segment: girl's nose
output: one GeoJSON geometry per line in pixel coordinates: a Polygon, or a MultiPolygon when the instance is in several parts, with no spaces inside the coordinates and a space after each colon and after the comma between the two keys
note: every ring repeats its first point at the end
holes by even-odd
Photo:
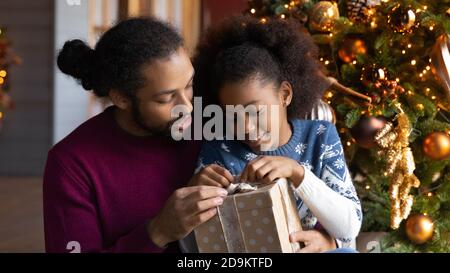
{"type": "Polygon", "coordinates": [[[255,118],[251,118],[247,115],[245,119],[245,133],[247,136],[251,132],[255,130],[256,130],[256,120],[255,118]]]}

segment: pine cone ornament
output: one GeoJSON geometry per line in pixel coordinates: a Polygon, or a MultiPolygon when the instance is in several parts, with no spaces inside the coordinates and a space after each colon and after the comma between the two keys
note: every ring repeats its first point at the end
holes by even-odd
{"type": "Polygon", "coordinates": [[[368,20],[369,14],[369,10],[374,7],[380,4],[380,0],[348,0],[347,3],[347,15],[350,20],[354,22],[365,22],[368,20]]]}

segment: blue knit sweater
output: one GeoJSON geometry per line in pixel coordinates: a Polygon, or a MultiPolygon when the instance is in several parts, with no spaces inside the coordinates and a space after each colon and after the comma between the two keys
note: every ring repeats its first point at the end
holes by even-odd
{"type": "MultiPolygon", "coordinates": [[[[362,217],[361,206],[347,168],[341,142],[335,126],[327,121],[315,120],[303,120],[295,119],[290,121],[293,132],[289,141],[285,144],[272,151],[262,152],[256,154],[245,144],[236,140],[217,140],[205,142],[200,153],[197,170],[201,170],[204,166],[215,163],[224,167],[236,176],[242,172],[248,162],[259,155],[280,156],[285,156],[297,161],[321,180],[331,189],[354,202],[355,206],[354,213],[357,214],[357,218],[361,223],[362,217]]],[[[306,205],[296,193],[297,206],[301,220],[304,229],[311,229],[317,226],[317,219],[306,205]]],[[[348,242],[354,238],[336,238],[344,242],[348,242]]]]}

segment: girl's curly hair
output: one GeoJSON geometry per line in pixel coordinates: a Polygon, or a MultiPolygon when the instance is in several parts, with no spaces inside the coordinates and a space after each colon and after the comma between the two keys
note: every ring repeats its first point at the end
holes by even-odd
{"type": "Polygon", "coordinates": [[[200,43],[193,61],[196,72],[194,79],[194,91],[196,96],[201,96],[206,105],[213,103],[217,104],[217,93],[226,82],[237,82],[247,80],[253,77],[265,81],[270,81],[280,84],[284,81],[290,82],[294,92],[293,100],[288,109],[289,118],[304,118],[322,97],[324,92],[328,86],[322,75],[322,67],[318,60],[318,50],[311,37],[301,25],[293,20],[271,19],[264,23],[257,19],[249,16],[235,16],[226,20],[217,27],[209,29],[200,43]]]}

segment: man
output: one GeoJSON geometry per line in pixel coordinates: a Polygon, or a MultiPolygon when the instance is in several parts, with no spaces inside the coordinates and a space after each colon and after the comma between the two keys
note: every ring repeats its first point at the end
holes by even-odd
{"type": "MultiPolygon", "coordinates": [[[[192,83],[194,71],[188,55],[183,46],[182,38],[167,24],[148,18],[123,21],[105,33],[93,50],[80,40],[68,41],[58,56],[58,66],[63,72],[76,78],[86,90],[92,90],[98,97],[109,97],[114,106],[84,123],[49,151],[44,180],[44,215],[46,251],[51,252],[158,252],[175,250],[165,246],[184,237],[197,226],[215,215],[217,206],[226,194],[226,190],[216,187],[184,187],[192,177],[199,148],[198,142],[174,142],[170,136],[170,127],[177,121],[180,132],[190,127],[191,119],[175,120],[170,116],[173,105],[183,105],[192,110],[192,83]]],[[[191,179],[199,179],[199,175],[191,179]]]]}

